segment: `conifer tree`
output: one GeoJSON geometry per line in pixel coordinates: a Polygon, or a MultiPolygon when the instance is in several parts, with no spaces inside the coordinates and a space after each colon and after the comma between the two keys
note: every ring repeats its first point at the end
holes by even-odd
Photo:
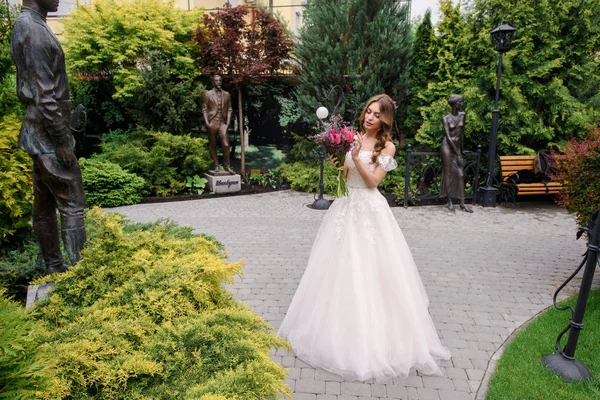
{"type": "MultiPolygon", "coordinates": [[[[426,90],[417,94],[419,101],[423,105],[419,110],[423,119],[423,123],[417,133],[416,138],[418,142],[430,148],[438,148],[443,138],[443,128],[442,119],[450,110],[447,101],[451,94],[462,94],[465,98],[465,104],[469,103],[465,90],[466,85],[472,73],[472,67],[466,55],[468,42],[465,41],[466,32],[464,19],[461,13],[461,3],[454,5],[451,0],[440,0],[440,9],[443,15],[437,26],[437,51],[434,56],[436,60],[436,68],[434,73],[429,76],[429,83],[426,90]]],[[[471,115],[467,115],[468,120],[471,115]]]]}
{"type": "MultiPolygon", "coordinates": [[[[531,154],[550,145],[560,145],[568,137],[585,135],[600,120],[600,76],[599,72],[600,55],[600,0],[556,0],[524,1],[476,0],[470,3],[471,8],[462,14],[463,28],[455,30],[455,38],[442,38],[443,24],[438,25],[442,47],[448,41],[456,40],[455,60],[467,74],[460,77],[437,70],[429,87],[437,88],[437,95],[429,90],[431,105],[423,108],[424,122],[417,135],[417,140],[432,147],[440,146],[441,138],[439,132],[440,118],[449,108],[442,112],[442,100],[454,91],[464,94],[467,119],[465,132],[467,147],[487,144],[491,125],[491,113],[494,103],[498,54],[491,46],[490,32],[505,19],[517,29],[511,50],[503,55],[500,102],[500,122],[498,134],[498,152],[506,154],[531,154]],[[440,89],[447,87],[447,93],[440,89]]],[[[444,68],[444,57],[440,55],[440,69],[444,68]]],[[[443,21],[449,18],[449,10],[445,10],[443,21]]]]}
{"type": "Polygon", "coordinates": [[[416,30],[415,39],[413,47],[414,56],[411,69],[410,82],[407,97],[406,119],[404,121],[402,128],[404,135],[408,138],[414,137],[417,130],[423,123],[423,119],[419,110],[426,105],[423,98],[418,96],[425,91],[431,78],[438,67],[437,50],[437,42],[431,19],[431,10],[428,8],[416,30]]]}
{"type": "Polygon", "coordinates": [[[407,90],[412,40],[408,11],[406,6],[395,0],[332,0],[328,1],[314,0],[308,2],[305,14],[305,26],[301,33],[297,54],[299,69],[298,75],[300,82],[296,91],[299,106],[307,123],[315,120],[314,113],[317,107],[325,104],[331,111],[334,101],[323,104],[324,99],[334,85],[342,86],[345,98],[341,111],[346,121],[355,122],[365,101],[375,94],[386,93],[396,100],[399,106],[397,116],[401,117],[407,90]]]}

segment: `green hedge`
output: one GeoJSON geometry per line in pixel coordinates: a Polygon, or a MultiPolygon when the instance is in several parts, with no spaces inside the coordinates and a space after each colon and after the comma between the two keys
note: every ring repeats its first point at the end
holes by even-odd
{"type": "Polygon", "coordinates": [[[225,254],[214,240],[161,224],[140,225],[141,230],[128,228],[117,214],[105,214],[95,207],[85,215],[89,238],[80,262],[67,272],[44,279],[54,281],[53,293],[47,300],[38,304],[34,311],[35,318],[47,324],[49,334],[41,349],[51,349],[58,366],[56,370],[61,390],[47,393],[39,398],[53,399],[82,398],[91,399],[276,399],[280,393],[290,398],[291,392],[283,382],[286,377],[286,370],[268,357],[271,348],[288,347],[287,343],[274,334],[271,327],[246,306],[235,302],[223,284],[233,282],[234,276],[242,272],[242,261],[227,263],[225,254]]]}
{"type": "Polygon", "coordinates": [[[81,158],[79,161],[82,174],[82,178],[87,200],[87,206],[114,207],[139,203],[142,199],[145,192],[145,188],[146,184],[143,178],[124,170],[117,164],[92,158],[92,159],[81,158]]]}
{"type": "Polygon", "coordinates": [[[0,241],[0,245],[11,244],[20,233],[30,230],[29,222],[31,218],[33,209],[32,164],[30,156],[17,147],[19,133],[21,121],[14,116],[5,116],[0,122],[0,241]]]}
{"type": "Polygon", "coordinates": [[[200,175],[210,167],[211,161],[206,140],[202,138],[195,138],[188,135],[175,135],[165,132],[155,132],[139,129],[129,132],[119,132],[104,136],[102,143],[102,153],[96,156],[97,159],[108,161],[118,164],[124,169],[145,179],[149,193],[163,196],[176,194],[186,189],[186,176],[200,175]]]}

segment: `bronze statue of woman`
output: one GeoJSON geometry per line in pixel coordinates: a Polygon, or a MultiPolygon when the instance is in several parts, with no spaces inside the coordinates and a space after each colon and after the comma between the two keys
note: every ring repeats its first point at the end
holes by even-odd
{"type": "Polygon", "coordinates": [[[442,162],[442,178],[440,192],[440,197],[448,197],[448,208],[451,212],[455,210],[452,202],[452,198],[458,198],[460,203],[460,208],[467,212],[473,212],[464,202],[465,195],[464,174],[463,144],[464,138],[465,112],[462,112],[463,100],[462,96],[454,94],[449,97],[448,102],[452,109],[451,113],[447,115],[443,118],[443,122],[445,134],[440,151],[440,155],[442,162]]]}

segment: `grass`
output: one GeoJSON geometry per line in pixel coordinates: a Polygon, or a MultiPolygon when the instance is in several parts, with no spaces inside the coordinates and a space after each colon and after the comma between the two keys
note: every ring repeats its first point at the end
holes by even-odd
{"type": "MultiPolygon", "coordinates": [[[[246,171],[248,172],[252,169],[259,169],[264,172],[270,169],[274,169],[284,162],[285,154],[274,146],[259,146],[249,145],[245,150],[246,171]]],[[[240,149],[237,145],[235,151],[235,157],[231,161],[233,167],[236,171],[240,171],[240,149]]]]}
{"type": "MultiPolygon", "coordinates": [[[[600,399],[600,290],[594,290],[590,295],[584,319],[584,329],[581,333],[576,351],[576,358],[585,363],[593,374],[594,379],[579,383],[568,383],[559,378],[541,364],[542,357],[552,353],[557,335],[567,326],[570,316],[568,311],[561,312],[553,308],[547,310],[522,331],[515,338],[507,347],[491,380],[486,400],[555,400],[583,400],[600,399]]],[[[563,304],[575,305],[576,297],[566,300],[563,304]]],[[[563,339],[563,346],[566,340],[566,335],[563,339]]]]}

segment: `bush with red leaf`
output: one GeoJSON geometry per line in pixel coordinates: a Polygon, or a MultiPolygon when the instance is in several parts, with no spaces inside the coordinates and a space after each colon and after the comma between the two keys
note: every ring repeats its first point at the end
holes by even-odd
{"type": "Polygon", "coordinates": [[[582,140],[578,141],[573,139],[567,141],[563,154],[555,155],[558,164],[558,168],[553,179],[562,182],[563,189],[557,199],[558,204],[565,207],[571,213],[575,214],[579,223],[585,225],[592,213],[600,207],[600,126],[582,140]]]}

